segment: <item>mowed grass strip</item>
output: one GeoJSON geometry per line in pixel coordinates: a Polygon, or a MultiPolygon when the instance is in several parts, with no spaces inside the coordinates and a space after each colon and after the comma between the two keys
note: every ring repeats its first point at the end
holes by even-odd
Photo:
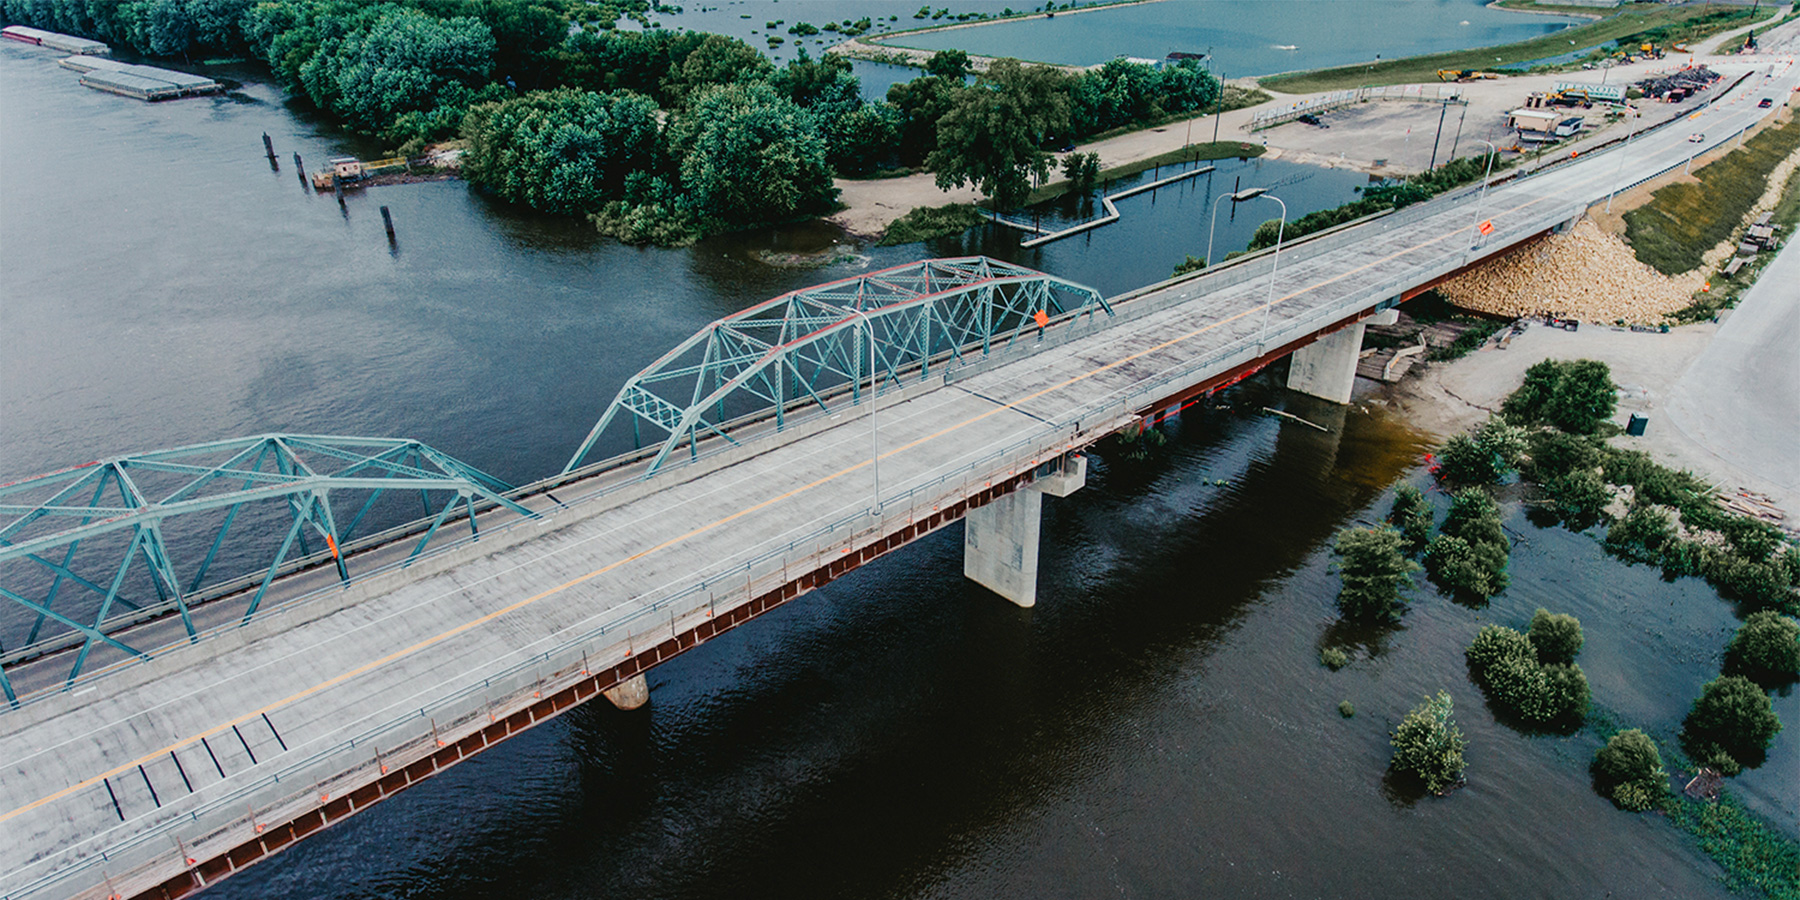
{"type": "Polygon", "coordinates": [[[1648,203],[1625,214],[1626,236],[1638,259],[1666,275],[1676,275],[1700,267],[1705,252],[1733,235],[1747,213],[1767,190],[1769,177],[1776,165],[1800,149],[1800,116],[1777,128],[1768,128],[1744,142],[1742,147],[1694,172],[1698,182],[1679,182],[1656,190],[1648,203]]]}
{"type": "Polygon", "coordinates": [[[1542,59],[1643,33],[1659,45],[1688,42],[1775,16],[1779,9],[1769,6],[1757,9],[1696,5],[1678,7],[1624,8],[1604,19],[1517,43],[1266,77],[1258,82],[1269,90],[1299,94],[1368,86],[1438,81],[1437,70],[1483,70],[1542,59]]]}

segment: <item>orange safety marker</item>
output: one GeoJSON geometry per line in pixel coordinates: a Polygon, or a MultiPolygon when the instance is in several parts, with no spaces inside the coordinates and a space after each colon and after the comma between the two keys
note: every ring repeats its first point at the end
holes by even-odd
{"type": "Polygon", "coordinates": [[[330,550],[334,558],[341,558],[340,552],[335,540],[331,534],[327,533],[325,536],[330,550]]]}
{"type": "Polygon", "coordinates": [[[1491,219],[1485,220],[1480,224],[1478,229],[1480,234],[1484,236],[1489,235],[1494,231],[1494,226],[1491,219]]]}
{"type": "Polygon", "coordinates": [[[1039,310],[1034,313],[1034,319],[1039,328],[1047,327],[1048,317],[1044,310],[1039,310]]]}

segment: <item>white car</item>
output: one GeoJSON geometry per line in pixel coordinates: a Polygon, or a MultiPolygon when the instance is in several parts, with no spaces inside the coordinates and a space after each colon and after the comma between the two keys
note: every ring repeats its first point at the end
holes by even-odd
{"type": "Polygon", "coordinates": [[[1688,140],[1691,142],[1702,142],[1706,139],[1703,133],[1694,133],[1689,136],[1688,140]]]}

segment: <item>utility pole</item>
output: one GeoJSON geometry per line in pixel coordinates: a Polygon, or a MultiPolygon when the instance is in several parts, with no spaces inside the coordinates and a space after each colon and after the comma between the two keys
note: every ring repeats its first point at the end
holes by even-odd
{"type": "Polygon", "coordinates": [[[1459,118],[1459,122],[1450,157],[1450,161],[1454,161],[1460,141],[1460,136],[1466,116],[1469,103],[1466,101],[1462,104],[1463,108],[1459,118]]]}
{"type": "Polygon", "coordinates": [[[1447,112],[1448,100],[1446,99],[1440,103],[1440,120],[1437,127],[1437,131],[1434,140],[1431,162],[1427,169],[1434,169],[1436,156],[1438,151],[1438,146],[1445,118],[1447,112]]]}

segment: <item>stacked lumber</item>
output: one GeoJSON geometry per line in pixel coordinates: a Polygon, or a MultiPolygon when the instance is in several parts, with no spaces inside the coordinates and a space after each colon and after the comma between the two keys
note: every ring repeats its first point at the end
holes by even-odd
{"type": "Polygon", "coordinates": [[[1517,317],[1551,316],[1591,321],[1650,325],[1660,322],[1667,314],[1691,305],[1693,295],[1705,286],[1704,269],[1671,278],[1638,261],[1629,246],[1616,236],[1604,233],[1586,217],[1565,234],[1549,236],[1443,283],[1437,290],[1448,301],[1460,307],[1490,314],[1517,317]]]}

